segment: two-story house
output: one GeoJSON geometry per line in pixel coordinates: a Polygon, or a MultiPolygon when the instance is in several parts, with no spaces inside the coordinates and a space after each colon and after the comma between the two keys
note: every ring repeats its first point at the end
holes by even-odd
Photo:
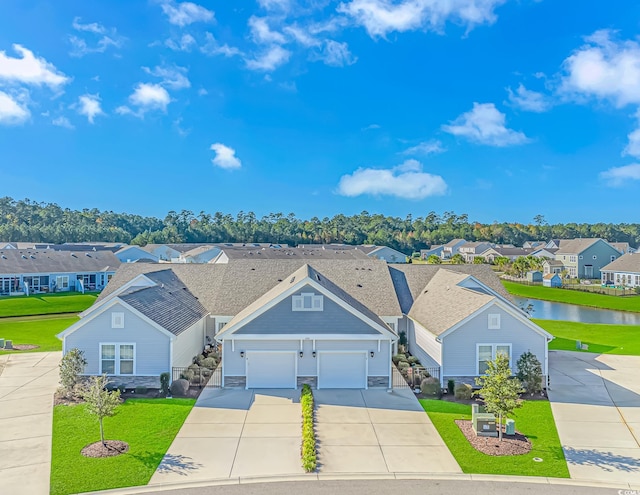
{"type": "Polygon", "coordinates": [[[583,239],[576,239],[569,241],[563,241],[555,256],[557,261],[561,261],[567,271],[570,278],[591,279],[600,279],[601,275],[601,269],[621,256],[621,253],[612,246],[605,240],[598,238],[587,238],[583,239]]]}

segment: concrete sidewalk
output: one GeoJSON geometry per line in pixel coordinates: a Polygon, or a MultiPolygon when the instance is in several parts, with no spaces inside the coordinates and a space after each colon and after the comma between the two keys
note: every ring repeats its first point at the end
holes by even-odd
{"type": "Polygon", "coordinates": [[[572,479],[579,480],[597,480],[605,482],[619,482],[640,485],[640,384],[639,378],[640,356],[603,355],[565,351],[551,351],[549,355],[551,387],[549,397],[560,439],[572,479]]]}
{"type": "Polygon", "coordinates": [[[59,383],[58,368],[61,357],[61,352],[6,354],[0,356],[0,368],[3,363],[4,368],[0,374],[0,484],[2,493],[13,494],[48,495],[50,478],[53,395],[59,383]]]}

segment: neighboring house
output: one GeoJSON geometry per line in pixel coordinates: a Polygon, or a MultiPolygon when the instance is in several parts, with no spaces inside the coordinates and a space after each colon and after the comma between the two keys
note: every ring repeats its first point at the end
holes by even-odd
{"type": "Polygon", "coordinates": [[[558,260],[552,259],[545,259],[542,264],[543,270],[543,275],[552,274],[560,274],[565,268],[563,262],[558,260]]]}
{"type": "Polygon", "coordinates": [[[620,257],[620,252],[603,239],[597,238],[589,238],[587,239],[576,239],[569,241],[563,241],[555,255],[555,259],[562,262],[570,278],[589,279],[601,279],[601,268],[620,257]]]}
{"type": "Polygon", "coordinates": [[[528,271],[526,275],[526,277],[527,281],[532,282],[542,282],[543,280],[543,273],[539,271],[535,270],[533,271],[528,271]]]}
{"type": "Polygon", "coordinates": [[[294,259],[310,261],[315,260],[354,260],[358,259],[363,260],[370,259],[365,252],[353,246],[343,245],[339,248],[334,245],[329,245],[325,248],[313,246],[314,247],[282,247],[279,245],[256,247],[249,245],[244,246],[224,246],[219,254],[208,263],[213,264],[226,264],[233,260],[270,259],[281,259],[290,260],[294,259]]]}
{"type": "Polygon", "coordinates": [[[531,256],[548,259],[555,259],[555,254],[558,250],[555,248],[551,248],[539,247],[534,249],[528,254],[531,256]]]}
{"type": "Polygon", "coordinates": [[[113,275],[120,264],[118,259],[111,251],[71,252],[67,251],[10,249],[0,251],[0,295],[32,294],[45,292],[102,290],[113,275]]]}
{"type": "Polygon", "coordinates": [[[524,248],[538,248],[543,247],[546,245],[546,241],[525,241],[522,246],[524,248]]]}
{"type": "Polygon", "coordinates": [[[432,265],[413,265],[418,269],[424,269],[422,280],[418,272],[397,271],[394,278],[398,292],[404,298],[403,311],[408,311],[405,323],[410,352],[419,358],[422,365],[439,367],[441,384],[446,384],[448,379],[474,384],[475,378],[486,371],[487,363],[502,352],[508,355],[512,369],[515,373],[515,362],[525,352],[530,351],[537,356],[542,365],[544,376],[548,375],[548,343],[553,337],[529,319],[528,315],[509,300],[497,277],[491,272],[490,267],[478,265],[461,265],[462,269],[455,270],[432,265]],[[398,290],[405,284],[409,289],[398,290]],[[470,268],[480,268],[484,270],[467,270],[470,268]]]}
{"type": "Polygon", "coordinates": [[[558,273],[550,273],[545,275],[544,276],[542,282],[543,282],[543,286],[548,287],[562,287],[562,280],[558,273]]]}
{"type": "Polygon", "coordinates": [[[395,249],[385,246],[373,246],[364,245],[355,247],[364,252],[367,256],[371,258],[383,260],[389,263],[407,263],[407,255],[395,249]]]}
{"type": "Polygon", "coordinates": [[[434,255],[435,255],[441,258],[443,257],[443,249],[444,249],[443,245],[436,245],[432,246],[428,249],[421,249],[420,252],[420,257],[422,260],[426,260],[429,256],[434,255]]]}
{"type": "Polygon", "coordinates": [[[158,256],[150,252],[149,252],[138,246],[130,245],[131,246],[126,246],[115,252],[115,256],[123,263],[130,263],[144,260],[152,262],[158,262],[159,260],[158,256]]]}
{"type": "Polygon", "coordinates": [[[146,251],[152,255],[160,261],[170,262],[171,260],[179,257],[182,252],[167,244],[147,244],[141,248],[146,251]]]}
{"type": "Polygon", "coordinates": [[[614,284],[618,286],[636,287],[640,287],[640,253],[628,253],[623,255],[619,258],[605,266],[601,270],[601,276],[602,284],[614,284]]]}
{"type": "Polygon", "coordinates": [[[185,263],[207,263],[218,256],[222,250],[219,246],[213,245],[205,245],[192,249],[180,254],[178,262],[185,263]]]}
{"type": "Polygon", "coordinates": [[[454,239],[443,245],[442,258],[447,259],[451,258],[453,255],[458,254],[461,246],[468,242],[464,239],[454,239]]]}
{"type": "Polygon", "coordinates": [[[490,242],[479,242],[475,241],[473,242],[467,242],[458,247],[459,252],[464,258],[466,263],[472,263],[475,257],[479,256],[483,253],[493,247],[490,242]]]}
{"type": "Polygon", "coordinates": [[[636,249],[630,246],[628,242],[612,242],[608,244],[610,244],[617,250],[621,253],[623,254],[636,252],[636,249]]]}
{"type": "Polygon", "coordinates": [[[504,247],[492,247],[480,253],[479,256],[485,259],[489,263],[494,263],[497,257],[503,257],[507,258],[511,261],[513,261],[519,257],[528,255],[532,252],[532,248],[504,247]]]}
{"type": "Polygon", "coordinates": [[[564,242],[568,242],[570,240],[560,239],[552,239],[547,242],[545,246],[546,248],[555,249],[559,249],[562,243],[564,242]]]}

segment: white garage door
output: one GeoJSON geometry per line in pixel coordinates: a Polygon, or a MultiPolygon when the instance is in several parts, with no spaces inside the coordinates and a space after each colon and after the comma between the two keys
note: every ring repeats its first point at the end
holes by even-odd
{"type": "Polygon", "coordinates": [[[320,352],[318,355],[319,360],[318,367],[318,388],[345,388],[362,389],[367,387],[367,363],[366,352],[320,352]]]}
{"type": "Polygon", "coordinates": [[[247,388],[296,388],[296,352],[247,352],[246,362],[247,378],[247,388]]]}

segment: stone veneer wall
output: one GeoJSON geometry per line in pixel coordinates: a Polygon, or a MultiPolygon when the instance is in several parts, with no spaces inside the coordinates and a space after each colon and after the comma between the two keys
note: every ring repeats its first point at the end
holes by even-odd
{"type": "Polygon", "coordinates": [[[224,388],[246,388],[246,376],[224,376],[224,388]]]}
{"type": "Polygon", "coordinates": [[[317,388],[317,377],[315,376],[298,376],[297,379],[297,388],[301,388],[304,384],[308,384],[313,389],[317,388]]]}
{"type": "Polygon", "coordinates": [[[370,376],[367,378],[368,388],[389,388],[389,376],[370,376]]]}
{"type": "Polygon", "coordinates": [[[149,388],[160,389],[160,380],[159,376],[121,376],[109,376],[109,383],[118,387],[122,385],[128,389],[132,389],[138,386],[143,386],[149,388]]]}
{"type": "Polygon", "coordinates": [[[474,388],[479,388],[475,382],[475,376],[444,376],[443,383],[445,389],[447,386],[449,378],[455,381],[456,385],[461,384],[467,384],[474,388]]]}

